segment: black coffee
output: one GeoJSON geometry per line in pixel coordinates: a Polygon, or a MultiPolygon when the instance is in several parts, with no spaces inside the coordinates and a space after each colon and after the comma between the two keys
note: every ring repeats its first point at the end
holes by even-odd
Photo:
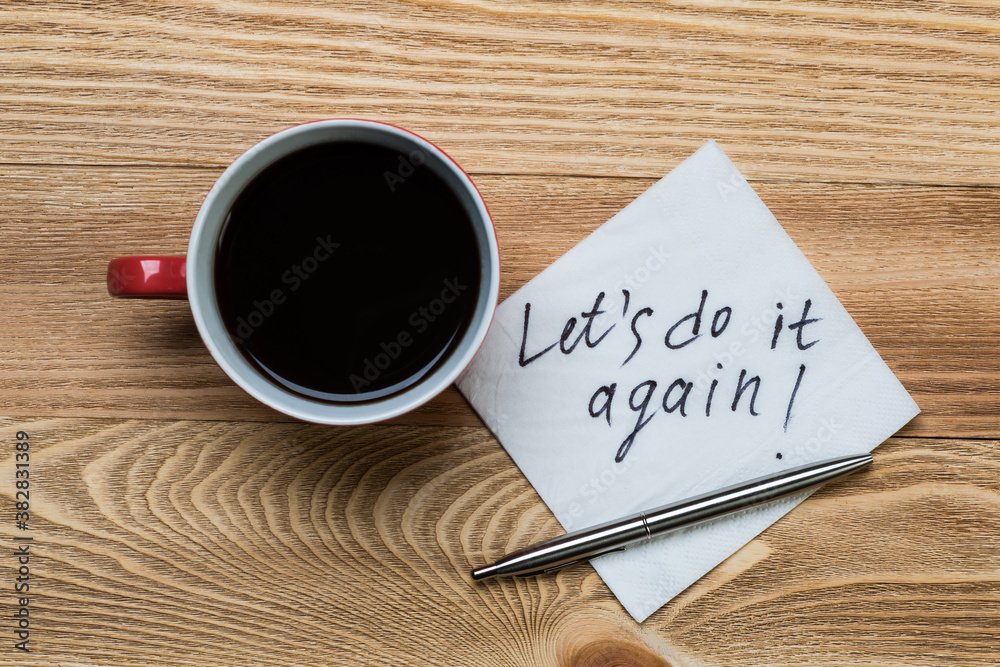
{"type": "Polygon", "coordinates": [[[215,289],[224,324],[243,355],[276,384],[301,395],[330,402],[369,401],[392,395],[419,382],[447,359],[470,324],[478,296],[481,268],[474,230],[468,214],[448,185],[424,163],[425,154],[417,151],[407,154],[368,143],[338,142],[311,147],[282,158],[253,179],[236,200],[220,236],[216,255],[215,289]]]}

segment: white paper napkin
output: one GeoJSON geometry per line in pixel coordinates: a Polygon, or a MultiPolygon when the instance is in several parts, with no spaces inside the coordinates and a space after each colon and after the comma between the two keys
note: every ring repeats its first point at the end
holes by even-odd
{"type": "MultiPolygon", "coordinates": [[[[723,152],[712,141],[500,305],[485,344],[457,384],[568,532],[800,464],[874,449],[920,411],[839,302],[723,152]]],[[[640,622],[746,543],[806,497],[802,495],[679,532],[591,562],[630,614],[640,622]]]]}

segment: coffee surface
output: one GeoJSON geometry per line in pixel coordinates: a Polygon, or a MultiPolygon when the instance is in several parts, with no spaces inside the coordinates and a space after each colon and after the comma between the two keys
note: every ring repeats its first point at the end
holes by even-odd
{"type": "Polygon", "coordinates": [[[328,402],[361,402],[390,396],[421,381],[448,357],[469,325],[477,300],[481,269],[475,235],[469,216],[449,186],[427,165],[421,152],[405,154],[375,144],[338,142],[307,148],[283,158],[260,173],[239,195],[222,230],[217,249],[215,276],[216,297],[225,326],[243,355],[276,384],[299,394],[328,402]]]}

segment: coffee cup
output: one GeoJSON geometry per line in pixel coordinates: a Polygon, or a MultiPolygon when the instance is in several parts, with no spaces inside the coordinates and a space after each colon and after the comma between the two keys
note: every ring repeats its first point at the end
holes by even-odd
{"type": "Polygon", "coordinates": [[[438,147],[411,132],[379,122],[338,118],[285,129],[253,146],[226,169],[207,195],[196,217],[185,257],[133,256],[111,260],[108,269],[108,292],[115,297],[188,299],[201,338],[216,362],[238,386],[263,403],[297,419],[324,424],[361,424],[392,418],[424,404],[449,386],[469,363],[483,341],[495,311],[499,287],[499,255],[495,230],[483,199],[466,173],[438,147]]]}

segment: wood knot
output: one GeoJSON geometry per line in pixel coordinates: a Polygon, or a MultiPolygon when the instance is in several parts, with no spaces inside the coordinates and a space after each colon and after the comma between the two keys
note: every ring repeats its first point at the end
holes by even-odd
{"type": "Polygon", "coordinates": [[[671,667],[669,663],[662,657],[652,652],[648,647],[617,639],[601,639],[588,642],[576,648],[573,654],[568,656],[568,660],[559,661],[561,666],[568,667],[671,667]]]}

